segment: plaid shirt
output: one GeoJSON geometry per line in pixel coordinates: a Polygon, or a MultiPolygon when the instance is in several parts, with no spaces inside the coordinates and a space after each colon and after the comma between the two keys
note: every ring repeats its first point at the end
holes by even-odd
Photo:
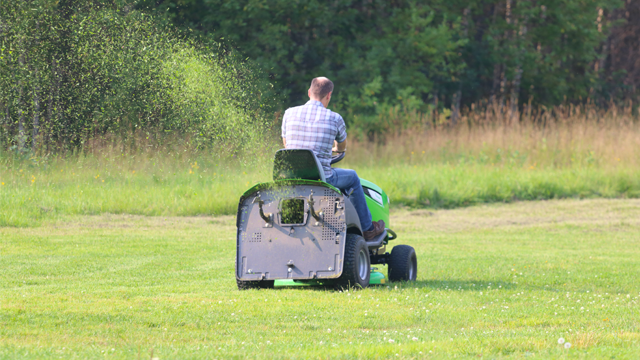
{"type": "Polygon", "coordinates": [[[340,143],[345,141],[347,137],[345,124],[343,118],[338,114],[327,109],[319,101],[311,100],[304,105],[290,108],[284,114],[282,126],[282,136],[286,141],[286,148],[301,149],[309,149],[313,151],[322,165],[325,173],[326,178],[332,175],[330,160],[332,155],[333,141],[336,140],[340,143]]]}

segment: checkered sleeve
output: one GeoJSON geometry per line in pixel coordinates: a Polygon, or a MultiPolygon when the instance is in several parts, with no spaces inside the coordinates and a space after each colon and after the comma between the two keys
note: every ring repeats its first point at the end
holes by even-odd
{"type": "Polygon", "coordinates": [[[336,114],[337,116],[337,127],[338,129],[335,140],[339,143],[341,143],[345,141],[347,137],[346,128],[346,127],[345,123],[343,119],[340,115],[336,114]]]}

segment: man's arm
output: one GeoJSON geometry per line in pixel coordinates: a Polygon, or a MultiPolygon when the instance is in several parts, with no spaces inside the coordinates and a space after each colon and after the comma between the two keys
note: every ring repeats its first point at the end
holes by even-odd
{"type": "Polygon", "coordinates": [[[342,117],[338,113],[337,126],[337,132],[336,137],[334,141],[334,146],[332,150],[333,152],[337,152],[342,153],[346,151],[347,143],[347,139],[346,126],[342,117]]]}
{"type": "Polygon", "coordinates": [[[334,140],[334,146],[332,150],[334,152],[342,153],[346,151],[347,143],[346,139],[342,142],[338,142],[334,140]]]}
{"type": "Polygon", "coordinates": [[[283,144],[286,149],[286,138],[284,137],[282,137],[283,144]]]}

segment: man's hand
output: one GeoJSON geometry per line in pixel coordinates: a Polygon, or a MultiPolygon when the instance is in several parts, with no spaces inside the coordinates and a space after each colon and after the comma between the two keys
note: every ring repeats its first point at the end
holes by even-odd
{"type": "Polygon", "coordinates": [[[332,148],[332,152],[342,153],[346,151],[347,140],[346,142],[346,140],[341,143],[338,143],[335,139],[334,141],[334,147],[332,148]]]}

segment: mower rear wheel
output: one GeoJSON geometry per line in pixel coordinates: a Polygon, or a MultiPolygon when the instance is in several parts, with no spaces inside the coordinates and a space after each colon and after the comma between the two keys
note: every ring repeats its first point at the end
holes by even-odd
{"type": "Polygon", "coordinates": [[[347,234],[346,239],[345,250],[342,275],[333,283],[335,287],[340,289],[357,288],[365,288],[369,285],[370,277],[370,259],[368,246],[363,237],[355,234],[347,234]]]}
{"type": "Polygon", "coordinates": [[[417,277],[417,259],[415,251],[413,247],[406,245],[397,245],[392,250],[388,260],[388,273],[389,281],[415,281],[417,277]]]}
{"type": "Polygon", "coordinates": [[[239,290],[258,289],[270,289],[274,288],[274,280],[249,281],[245,281],[239,280],[237,278],[237,285],[239,290]]]}
{"type": "MultiPolygon", "coordinates": [[[[248,281],[243,281],[236,278],[238,290],[259,289],[273,289],[275,281],[273,280],[248,281]]],[[[234,265],[237,270],[237,258],[234,265]]]]}

